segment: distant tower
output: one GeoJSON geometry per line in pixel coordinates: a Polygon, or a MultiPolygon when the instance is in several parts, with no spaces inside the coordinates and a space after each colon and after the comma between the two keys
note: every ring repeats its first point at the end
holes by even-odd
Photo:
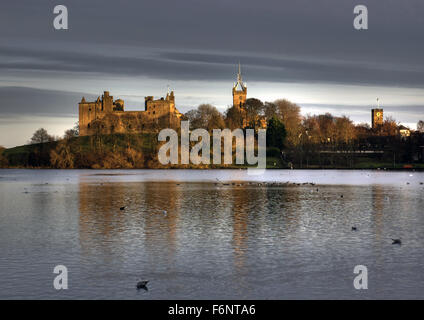
{"type": "Polygon", "coordinates": [[[243,108],[244,105],[246,101],[247,91],[247,87],[245,83],[243,83],[241,73],[241,67],[239,62],[238,68],[237,81],[233,86],[232,92],[233,96],[233,106],[240,107],[238,108],[243,108]]]}
{"type": "Polygon", "coordinates": [[[372,128],[375,129],[379,127],[383,124],[383,109],[381,109],[379,104],[379,100],[377,97],[377,107],[378,108],[370,110],[372,111],[372,128]]]}

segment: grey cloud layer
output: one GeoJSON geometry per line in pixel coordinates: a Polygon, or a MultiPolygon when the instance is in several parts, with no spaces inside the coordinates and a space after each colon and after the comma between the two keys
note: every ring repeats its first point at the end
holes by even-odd
{"type": "MultiPolygon", "coordinates": [[[[0,7],[0,82],[3,87],[9,85],[2,74],[13,75],[15,80],[35,72],[45,80],[51,76],[67,78],[72,72],[74,81],[84,81],[87,74],[97,74],[106,78],[120,75],[130,77],[143,76],[148,78],[169,80],[230,81],[234,78],[235,65],[240,59],[248,82],[297,82],[409,87],[424,88],[424,30],[424,1],[420,0],[289,0],[203,0],[145,0],[141,1],[121,0],[61,0],[69,9],[69,31],[55,31],[52,26],[54,6],[59,3],[55,0],[34,1],[30,0],[2,0],[0,7]],[[353,29],[353,7],[359,3],[367,5],[369,10],[369,30],[360,32],[353,29]]],[[[41,91],[19,88],[0,88],[0,113],[10,112],[25,113],[73,113],[82,94],[77,92],[41,91]],[[32,97],[33,108],[28,108],[23,97],[32,97]]],[[[69,91],[77,91],[69,86],[69,91]]]]}
{"type": "Polygon", "coordinates": [[[382,64],[378,61],[368,63],[345,61],[317,61],[299,58],[282,58],[227,54],[217,54],[190,52],[154,51],[145,56],[134,57],[116,56],[100,54],[37,50],[2,46],[0,50],[0,70],[15,71],[44,71],[90,73],[104,74],[106,76],[114,75],[129,76],[144,76],[158,79],[179,80],[197,80],[216,81],[233,79],[235,69],[235,61],[241,61],[244,69],[249,75],[249,81],[288,82],[319,82],[324,83],[392,85],[406,87],[424,87],[424,69],[420,66],[413,68],[394,66],[382,64]]]}
{"type": "Polygon", "coordinates": [[[353,7],[359,3],[355,0],[263,0],[221,0],[209,1],[189,0],[135,1],[65,0],[61,2],[69,8],[69,31],[54,31],[52,24],[53,17],[52,10],[58,1],[4,0],[0,13],[0,38],[2,44],[0,70],[32,70],[90,72],[108,74],[143,75],[160,79],[223,80],[232,76],[234,64],[240,59],[249,73],[250,81],[319,82],[390,85],[423,87],[423,63],[424,45],[422,38],[424,27],[424,2],[420,0],[364,0],[359,2],[369,7],[369,30],[360,32],[353,29],[353,7]],[[128,58],[125,46],[138,47],[138,55],[128,58]],[[100,46],[97,53],[89,52],[88,46],[100,46]],[[157,48],[153,56],[147,48],[157,48]],[[69,51],[63,52],[63,42],[69,51]],[[21,47],[12,49],[17,42],[21,47]]]}
{"type": "MultiPolygon", "coordinates": [[[[55,90],[35,89],[33,88],[12,86],[6,87],[0,87],[0,116],[5,118],[12,117],[16,115],[60,116],[73,117],[78,117],[78,104],[83,96],[89,101],[95,101],[99,95],[95,95],[81,92],[74,92],[55,90]]],[[[128,109],[144,110],[143,104],[125,96],[119,96],[124,99],[128,109]]]]}
{"type": "MultiPolygon", "coordinates": [[[[0,87],[0,115],[5,122],[10,117],[18,115],[66,116],[77,117],[78,111],[77,103],[80,101],[82,96],[85,96],[87,100],[95,100],[98,96],[80,92],[70,92],[51,90],[36,89],[24,87],[0,87]]],[[[356,106],[340,104],[336,105],[321,104],[310,104],[306,103],[301,105],[303,113],[309,113],[313,110],[321,109],[324,112],[334,112],[337,114],[345,114],[357,121],[363,121],[369,118],[370,106],[356,105],[356,106]]],[[[402,116],[403,121],[414,123],[418,121],[417,114],[423,116],[424,104],[422,105],[393,105],[384,107],[386,114],[390,113],[394,113],[402,116]]],[[[124,98],[127,106],[131,106],[137,110],[143,110],[142,105],[129,97],[119,97],[124,98]]],[[[180,107],[180,111],[187,112],[188,108],[180,107]]]]}
{"type": "MultiPolygon", "coordinates": [[[[10,115],[35,115],[58,116],[77,116],[78,113],[77,104],[80,101],[83,94],[75,92],[70,92],[50,90],[45,90],[21,87],[0,87],[0,114],[4,117],[10,115]]],[[[90,99],[94,98],[94,96],[86,96],[90,99]]]]}

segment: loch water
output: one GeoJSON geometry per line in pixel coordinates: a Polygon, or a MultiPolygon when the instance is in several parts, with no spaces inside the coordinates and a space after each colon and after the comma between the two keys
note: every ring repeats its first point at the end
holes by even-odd
{"type": "Polygon", "coordinates": [[[424,299],[424,173],[356,170],[267,170],[261,175],[249,175],[246,170],[0,170],[0,299],[378,299],[424,299]],[[56,265],[65,265],[68,271],[68,290],[54,290],[53,281],[56,276],[53,272],[56,265]],[[368,270],[368,290],[356,290],[353,285],[356,265],[365,265],[368,270]],[[138,279],[149,280],[148,291],[135,288],[138,279]],[[402,238],[402,245],[392,245],[392,238],[402,238]]]}

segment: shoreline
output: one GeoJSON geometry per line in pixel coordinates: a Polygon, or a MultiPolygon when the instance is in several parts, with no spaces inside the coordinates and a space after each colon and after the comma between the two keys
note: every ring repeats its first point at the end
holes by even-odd
{"type": "MultiPolygon", "coordinates": [[[[64,168],[42,167],[6,167],[4,168],[0,168],[0,170],[64,170],[68,171],[77,170],[91,170],[95,171],[110,170],[171,170],[211,170],[209,171],[218,170],[247,170],[247,167],[230,167],[208,168],[198,168],[194,167],[186,168],[171,167],[157,168],[147,168],[143,167],[137,168],[64,168]]],[[[312,170],[316,171],[321,170],[337,170],[360,171],[362,170],[367,171],[399,171],[424,172],[424,167],[410,168],[376,168],[372,167],[368,168],[355,168],[339,167],[299,168],[276,168],[272,167],[270,168],[266,168],[266,170],[276,170],[297,171],[312,170]]]]}

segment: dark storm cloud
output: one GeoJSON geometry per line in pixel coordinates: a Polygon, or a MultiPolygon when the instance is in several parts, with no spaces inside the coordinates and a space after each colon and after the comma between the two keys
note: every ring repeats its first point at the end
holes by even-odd
{"type": "MultiPolygon", "coordinates": [[[[17,1],[6,0],[1,2],[0,19],[0,82],[3,87],[9,85],[5,75],[19,79],[37,75],[46,80],[53,74],[56,78],[71,79],[84,82],[87,74],[95,74],[104,79],[122,76],[143,76],[156,79],[210,81],[233,81],[236,62],[241,61],[246,82],[281,82],[346,84],[407,87],[424,87],[424,43],[422,39],[424,27],[424,2],[420,0],[361,0],[290,0],[219,0],[211,1],[189,0],[100,1],[64,0],[60,2],[68,7],[70,29],[66,31],[53,30],[53,7],[59,3],[54,0],[34,1],[25,0],[17,1]],[[358,4],[366,4],[369,10],[369,31],[356,31],[353,27],[353,7],[358,4]]],[[[70,92],[63,102],[66,93],[58,91],[30,92],[23,89],[19,92],[2,88],[0,95],[7,98],[1,105],[1,114],[12,109],[21,112],[69,113],[83,94],[70,92]],[[27,110],[24,99],[12,95],[32,96],[33,110],[27,110]]],[[[76,91],[71,84],[66,90],[76,91]]]]}
{"type": "MultiPolygon", "coordinates": [[[[0,115],[2,116],[21,114],[31,115],[68,116],[74,116],[78,114],[77,104],[81,99],[84,94],[80,93],[38,89],[21,87],[0,87],[0,115]]],[[[84,95],[90,99],[94,98],[94,96],[84,95]]]]}
{"type": "MultiPolygon", "coordinates": [[[[8,116],[23,115],[56,116],[67,116],[74,117],[78,116],[78,104],[83,96],[87,101],[95,101],[98,96],[89,93],[54,90],[37,89],[25,87],[10,86],[4,87],[0,87],[0,116],[7,120],[8,116]]],[[[119,96],[125,98],[126,104],[134,107],[138,110],[144,109],[141,103],[125,96],[119,96]]]]}
{"type": "Polygon", "coordinates": [[[227,102],[220,92],[212,92],[208,82],[215,81],[215,86],[224,88],[235,79],[235,63],[241,61],[245,81],[260,94],[261,90],[275,96],[264,82],[273,82],[270,87],[279,88],[278,83],[314,83],[313,86],[286,86],[297,91],[287,93],[300,100],[309,95],[300,88],[316,89],[314,105],[301,104],[303,112],[323,113],[328,111],[336,114],[345,113],[357,121],[369,121],[369,106],[346,105],[364,102],[362,88],[370,84],[384,94],[396,87],[391,97],[406,105],[385,107],[386,113],[395,112],[395,118],[414,124],[423,114],[418,92],[407,88],[424,88],[424,0],[414,0],[205,0],[60,0],[2,0],[0,4],[0,116],[3,144],[10,145],[25,142],[27,137],[16,137],[12,144],[7,135],[17,121],[13,114],[24,120],[30,115],[71,116],[76,118],[78,102],[84,94],[89,100],[97,98],[78,91],[96,92],[105,83],[113,92],[117,87],[129,95],[124,97],[126,105],[141,106],[142,98],[138,97],[131,103],[126,99],[139,93],[136,88],[148,84],[151,79],[159,79],[158,83],[185,81],[186,98],[179,96],[178,105],[181,110],[217,98],[224,106],[227,102]],[[369,8],[369,31],[356,31],[353,27],[353,7],[363,3],[369,8]],[[69,31],[58,31],[53,28],[53,7],[59,4],[66,5],[69,11],[69,31]],[[346,86],[321,86],[325,83],[358,85],[358,101],[347,101],[344,97],[346,86]],[[340,105],[319,104],[325,100],[340,105]],[[45,90],[29,88],[33,86],[57,90],[45,90]]]}
{"type": "Polygon", "coordinates": [[[0,70],[76,72],[104,74],[106,76],[116,75],[125,76],[145,76],[158,79],[181,80],[192,80],[227,81],[233,78],[235,71],[235,61],[240,60],[243,65],[243,70],[249,77],[249,81],[288,82],[316,82],[346,84],[362,84],[393,85],[407,87],[420,87],[424,85],[424,71],[418,68],[402,70],[398,67],[375,63],[359,63],[332,61],[307,61],[299,59],[246,56],[241,57],[229,54],[214,54],[158,51],[150,53],[148,57],[128,57],[83,53],[17,49],[12,47],[0,47],[0,70]]]}
{"type": "Polygon", "coordinates": [[[269,0],[231,0],[201,1],[195,0],[125,1],[62,1],[69,9],[69,31],[55,31],[52,26],[53,17],[52,10],[57,1],[5,1],[0,12],[0,38],[2,42],[0,69],[90,72],[106,74],[139,75],[161,79],[204,80],[227,80],[234,74],[234,64],[241,59],[250,81],[292,82],[315,82],[415,86],[422,87],[424,83],[422,58],[424,51],[422,38],[424,5],[421,0],[392,1],[362,0],[359,4],[367,4],[369,11],[369,31],[357,31],[353,29],[353,8],[359,2],[352,0],[299,0],[295,1],[269,0]],[[125,46],[132,46],[139,49],[140,56],[127,57],[125,46]],[[144,48],[156,49],[156,55],[144,56],[144,48]],[[99,50],[95,53],[89,50],[88,45],[99,45],[99,50]],[[15,51],[8,44],[21,44],[15,51]],[[63,52],[62,43],[66,43],[67,52],[63,52]],[[104,45],[108,49],[100,49],[104,45]]]}

